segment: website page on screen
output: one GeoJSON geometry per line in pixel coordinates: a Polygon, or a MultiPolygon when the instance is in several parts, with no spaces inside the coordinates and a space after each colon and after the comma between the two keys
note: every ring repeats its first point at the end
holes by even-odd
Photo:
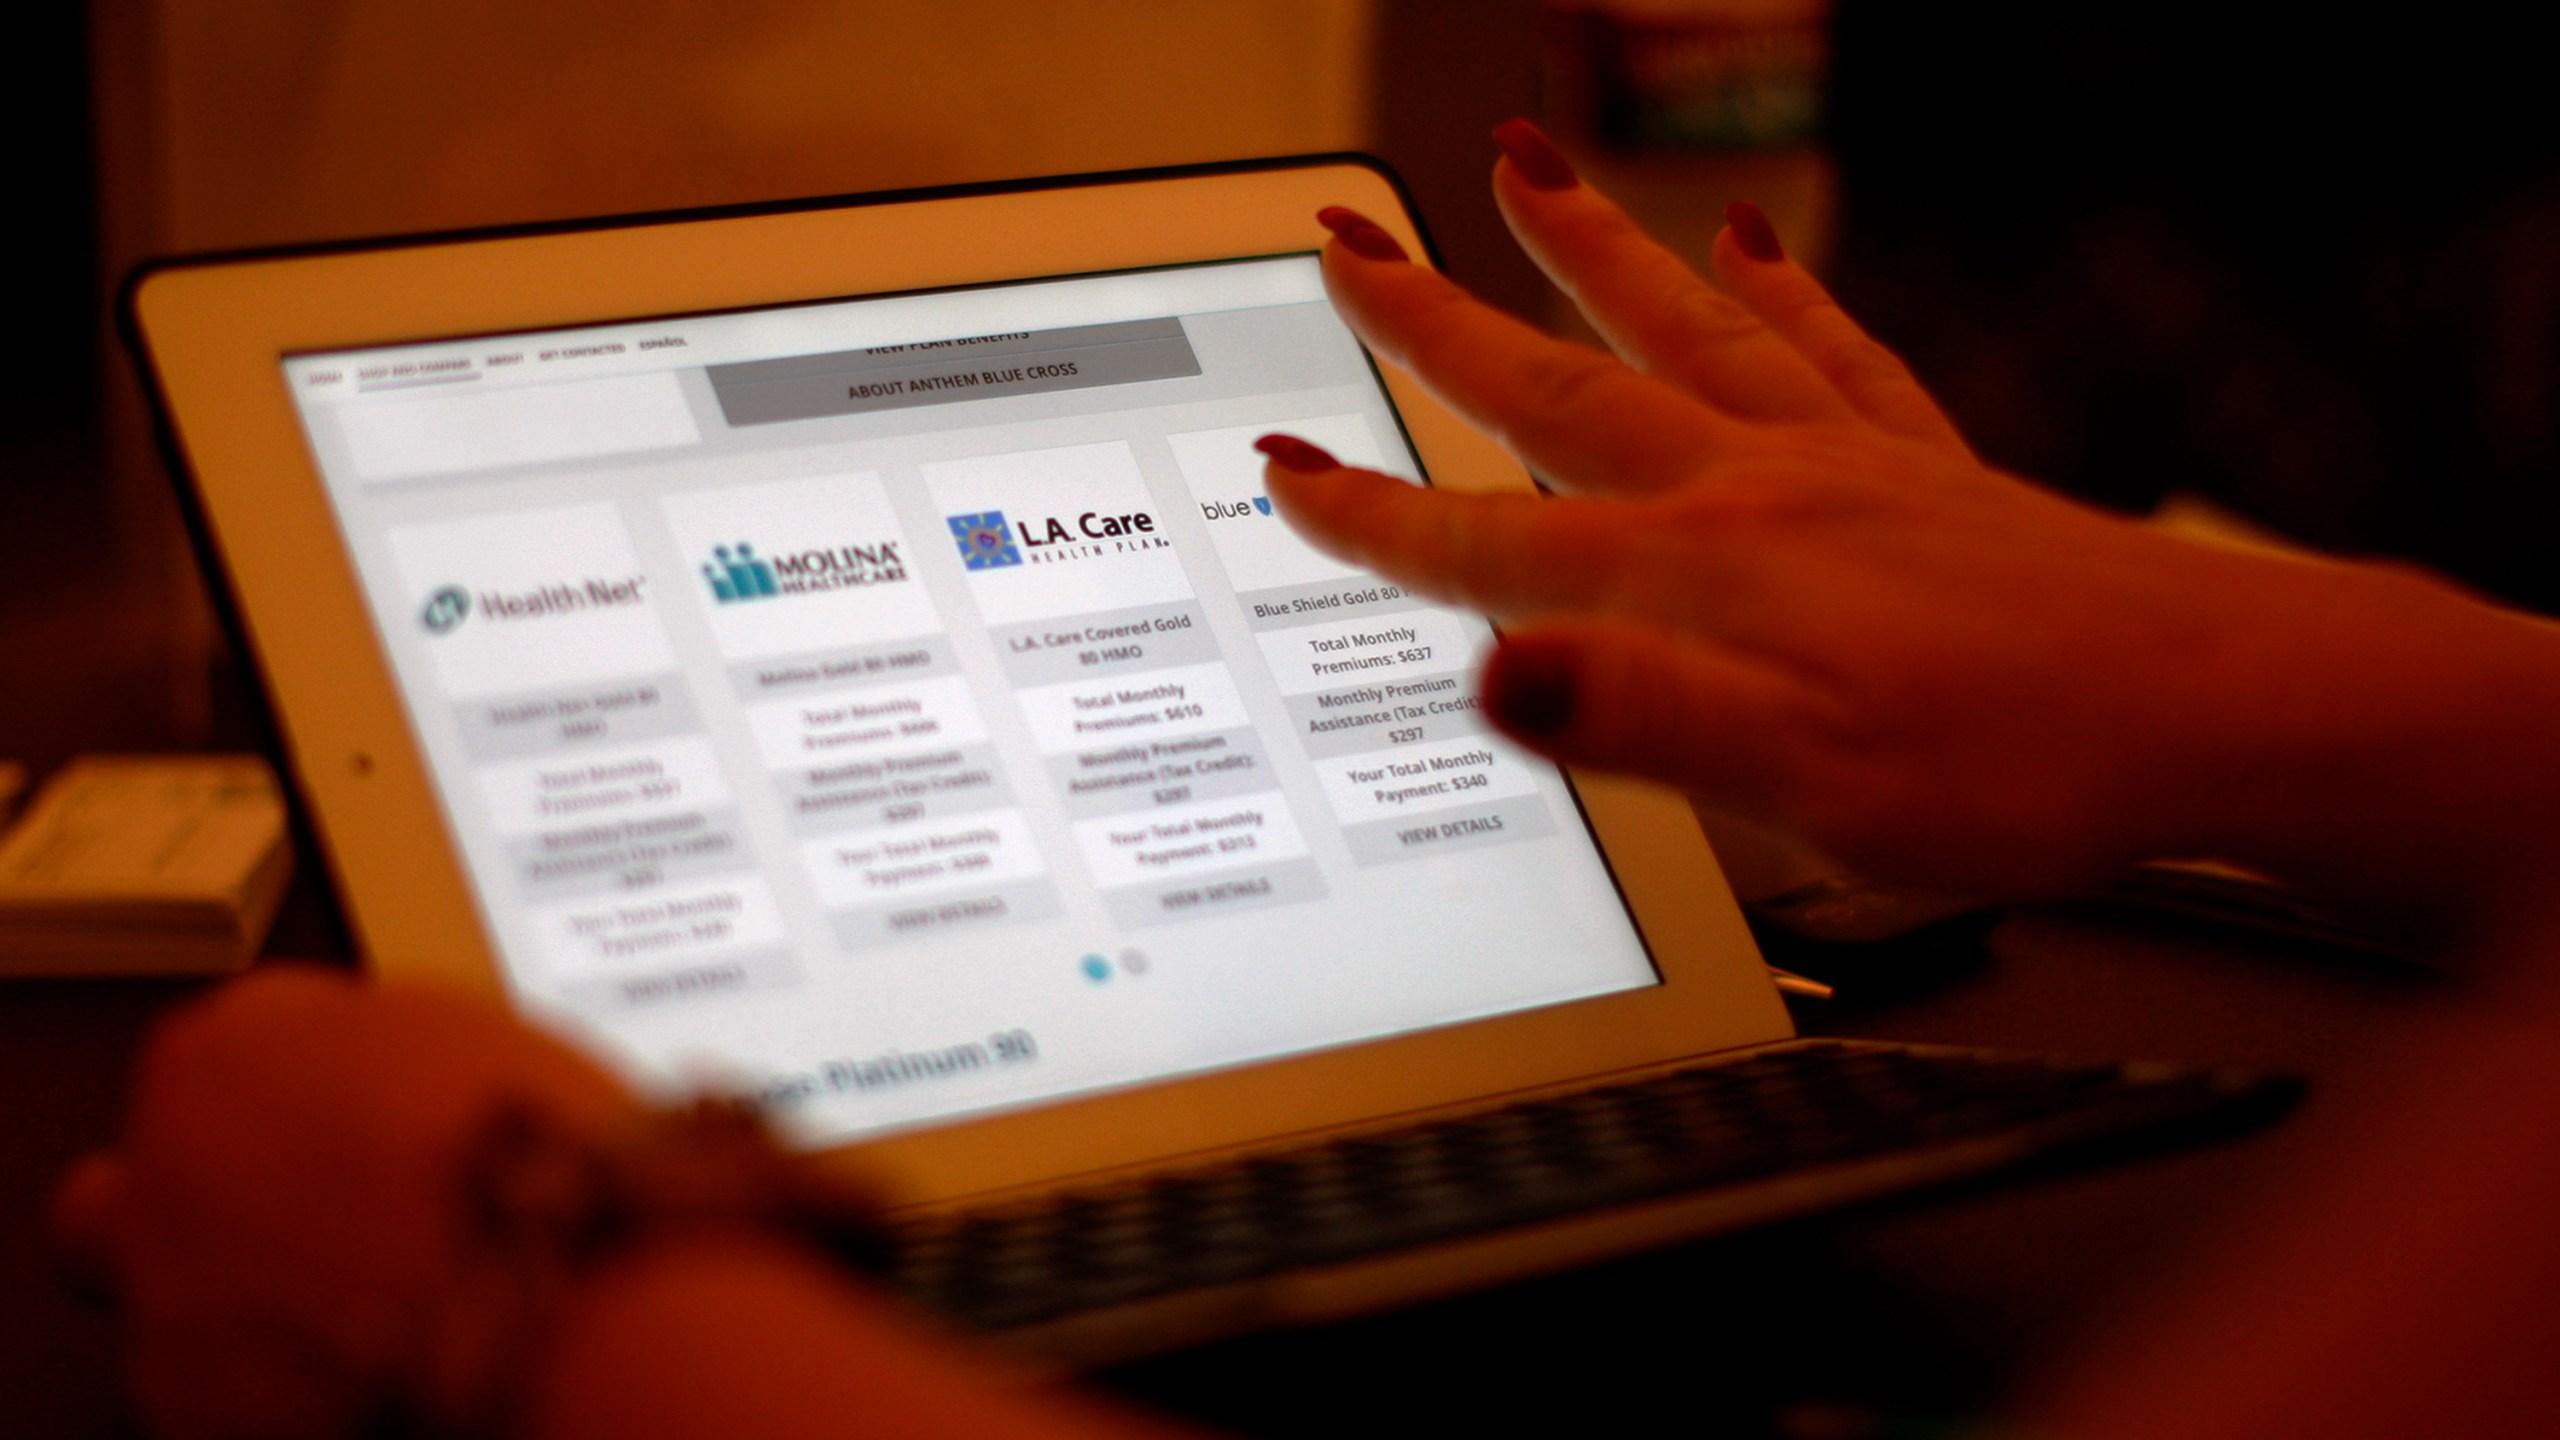
{"type": "Polygon", "coordinates": [[[1253,439],[1277,429],[1417,481],[1418,463],[1364,353],[1325,300],[1314,258],[1298,256],[287,358],[284,367],[497,953],[520,1000],[599,1037],[644,1070],[745,1084],[812,1142],[1378,1037],[1657,983],[1655,973],[1561,774],[1492,734],[1473,690],[1489,627],[1312,551],[1272,512],[1253,439]]]}

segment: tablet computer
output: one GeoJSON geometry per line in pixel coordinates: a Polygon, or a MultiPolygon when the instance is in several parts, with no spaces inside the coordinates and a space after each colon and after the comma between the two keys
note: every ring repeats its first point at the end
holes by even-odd
{"type": "Polygon", "coordinates": [[[1317,210],[1347,204],[1430,256],[1396,184],[1365,158],[1323,157],[172,261],[130,282],[124,312],[242,645],[263,678],[295,788],[370,972],[481,990],[583,1043],[643,1086],[734,1090],[885,1200],[883,1277],[943,1315],[1056,1358],[1096,1360],[1242,1328],[1362,1309],[2163,1131],[2265,1118],[2291,1094],[2263,1077],[1793,1038],[1786,1014],[1683,796],[1550,766],[1491,733],[1474,695],[1489,626],[1316,554],[1269,511],[1255,437],[1284,430],[1421,485],[1530,491],[1519,465],[1358,344],[1324,297],[1317,210]]]}
{"type": "Polygon", "coordinates": [[[490,989],[644,1078],[746,1089],[800,1141],[853,1154],[901,1200],[929,1203],[1349,1125],[1789,1036],[1791,1028],[1684,800],[1637,784],[1563,772],[1495,736],[1476,709],[1474,676],[1491,630],[1312,551],[1270,512],[1254,438],[1281,429],[1425,485],[1530,490],[1519,464],[1359,345],[1324,298],[1316,210],[1349,204],[1430,254],[1397,186],[1370,161],[1335,157],[187,261],[139,275],[127,306],[180,460],[368,968],[490,989]]]}

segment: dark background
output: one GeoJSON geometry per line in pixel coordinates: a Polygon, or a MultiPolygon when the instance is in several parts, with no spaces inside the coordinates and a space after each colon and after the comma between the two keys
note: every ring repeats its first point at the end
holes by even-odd
{"type": "MultiPolygon", "coordinates": [[[[2560,574],[2543,561],[2560,483],[2560,100],[2541,50],[2502,9],[2455,0],[2380,25],[2262,5],[1843,1],[1838,14],[1830,136],[1843,208],[1831,279],[1851,308],[1906,354],[1992,461],[2111,505],[2145,510],[2170,488],[2195,492],[2325,549],[2408,556],[2528,607],[2560,609],[2560,574]]],[[[110,277],[98,274],[83,12],[58,0],[23,9],[0,93],[14,147],[15,278],[0,366],[0,622],[70,588],[95,592],[107,503],[99,419],[110,277]]],[[[1382,0],[1375,86],[1377,148],[1407,173],[1455,271],[1514,309],[1539,309],[1539,281],[1502,239],[1481,188],[1492,121],[1538,104],[1538,17],[1522,0],[1382,0]]]]}
{"type": "Polygon", "coordinates": [[[96,231],[83,12],[76,5],[47,0],[20,11],[12,43],[0,48],[0,132],[14,138],[9,210],[14,276],[6,288],[5,337],[0,339],[0,568],[0,596],[18,591],[14,578],[48,544],[76,543],[70,525],[102,517],[105,495],[94,454],[103,298],[96,260],[96,231]],[[37,541],[29,521],[44,523],[54,539],[37,541]]]}
{"type": "MultiPolygon", "coordinates": [[[[2514,10],[2463,0],[2402,11],[2389,23],[2269,4],[1841,0],[1828,143],[1839,169],[1842,230],[1829,278],[1852,311],[1907,356],[1989,460],[2119,508],[2147,510],[2169,489],[2194,492],[2323,549],[2410,557],[2529,607],[2560,609],[2560,576],[2543,560],[2560,498],[2560,86],[2514,10]]],[[[1482,196],[1486,127],[1537,94],[1536,23],[1525,5],[1389,2],[1378,85],[1380,150],[1408,174],[1457,274],[1524,312],[1538,306],[1535,276],[1505,247],[1482,196]]]]}
{"type": "MultiPolygon", "coordinates": [[[[2468,0],[2406,10],[2389,26],[2264,7],[2090,0],[2076,6],[1843,0],[1830,133],[1844,204],[1831,278],[1852,309],[1908,356],[1991,460],[2105,503],[2142,510],[2172,488],[2197,493],[2324,548],[2411,557],[2520,604],[2560,611],[2560,573],[2543,560],[2560,498],[2560,98],[2521,22],[2468,0]]],[[[1739,1396],[1820,1395],[1845,1344],[1868,1382],[1922,1407],[1990,1404],[2067,1332],[2084,1333],[2166,1242],[2160,1217],[2235,1173],[2201,1155],[2113,1178],[1861,1228],[1795,1230],[1514,1290],[1489,1306],[1125,1372],[1127,1387],[1215,1420],[1259,1414],[1275,1432],[1330,1432],[1322,1391],[1267,1388],[1294,1355],[1335,1370],[1366,1355],[1380,1381],[1434,1380],[1413,1390],[1402,1419],[1506,1419],[1507,1380],[1537,1367],[1677,1369],[1711,1339],[1739,1396]],[[1499,1336],[1621,1299],[1632,1284],[1661,1310],[1590,1323],[1585,1347],[1542,1356],[1501,1349],[1499,1336]],[[1463,1341],[1463,1358],[1410,1368],[1394,1348],[1436,1326],[1463,1341]]],[[[119,564],[103,427],[107,278],[99,273],[83,11],[60,0],[37,0],[1,51],[16,254],[0,362],[0,756],[50,765],[74,750],[175,744],[168,685],[99,639],[121,585],[153,602],[119,564]]],[[[2307,1012],[2293,971],[2224,953],[2162,968],[2153,949],[2032,922],[2000,931],[1983,965],[1878,1028],[1917,1038],[2297,1063],[2318,1074],[2367,1052],[2355,1024],[2411,1005],[2400,978],[2307,1012]],[[2008,997],[1996,1023],[1965,1007],[1996,991],[2008,997]]],[[[111,1130],[121,1049],[183,986],[0,989],[17,1043],[0,1058],[0,1292],[13,1308],[0,1384],[0,1432],[53,1434],[108,1404],[107,1324],[60,1299],[29,1225],[62,1158],[111,1130]]],[[[1407,174],[1455,272],[1524,314],[1544,310],[1541,282],[1502,241],[1482,189],[1492,122],[1538,105],[1538,26],[1524,0],[1380,0],[1377,148],[1407,174]]],[[[244,684],[232,675],[213,740],[244,743],[244,684]]]]}
{"type": "Polygon", "coordinates": [[[1991,458],[2107,502],[2145,507],[2167,486],[2197,490],[2324,548],[2406,555],[2545,611],[2560,603],[2560,578],[2545,561],[2560,471],[2560,114],[2545,54],[2506,9],[2456,0],[2366,21],[2351,9],[2135,4],[1913,6],[1852,1],[1841,12],[1834,130],[1848,212],[1837,279],[1845,299],[1911,356],[1991,458]]]}

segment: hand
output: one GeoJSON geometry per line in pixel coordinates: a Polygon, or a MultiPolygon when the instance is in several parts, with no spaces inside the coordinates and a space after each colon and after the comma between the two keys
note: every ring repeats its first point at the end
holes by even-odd
{"type": "MultiPolygon", "coordinates": [[[[2145,857],[2216,856],[2365,890],[2397,858],[2361,826],[2350,854],[2324,826],[2426,815],[2417,793],[2380,818],[2345,800],[2378,766],[2442,784],[2508,832],[2542,829],[2493,776],[2439,764],[2468,740],[2540,752],[2527,732],[2481,736],[2478,722],[2528,693],[2560,714],[2560,650],[2531,626],[2408,573],[2212,550],[2076,504],[1983,466],[1899,360],[1854,325],[1745,205],[1714,243],[1714,287],[1691,273],[1573,173],[1533,128],[1504,129],[1494,190],[1515,235],[1624,359],[1557,342],[1474,301],[1351,212],[1329,211],[1325,274],[1337,306],[1372,349],[1502,441],[1567,498],[1455,495],[1340,467],[1304,443],[1275,437],[1267,483],[1282,512],[1313,544],[1425,594],[1503,618],[1506,633],[1482,680],[1488,714],[1513,738],[1562,761],[1662,779],[1800,836],[1873,876],[1989,895],[2063,891],[2145,857]]],[[[2462,900],[2461,856],[2435,855],[2397,875],[2427,902],[2462,900]]],[[[2536,804],[2560,793],[2560,777],[2535,776],[2536,804]]]]}
{"type": "Polygon", "coordinates": [[[124,1147],[77,1169],[56,1200],[56,1229],[66,1249],[116,1291],[125,1307],[132,1393],[154,1435],[307,1437],[349,1433],[380,1379],[412,1368],[432,1302],[461,1252],[458,1154],[499,1100],[529,1100],[566,1124],[602,1127],[637,1113],[631,1096],[592,1063],[488,1006],[434,993],[363,987],[325,971],[272,968],[227,986],[162,1027],[139,1069],[124,1147]]]}

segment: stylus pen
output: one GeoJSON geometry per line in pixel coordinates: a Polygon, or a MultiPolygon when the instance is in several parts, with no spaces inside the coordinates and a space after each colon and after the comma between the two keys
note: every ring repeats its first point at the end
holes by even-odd
{"type": "Polygon", "coordinates": [[[1770,964],[1767,969],[1776,987],[1781,993],[1816,999],[1828,1000],[1834,997],[1834,987],[1770,964]]]}

